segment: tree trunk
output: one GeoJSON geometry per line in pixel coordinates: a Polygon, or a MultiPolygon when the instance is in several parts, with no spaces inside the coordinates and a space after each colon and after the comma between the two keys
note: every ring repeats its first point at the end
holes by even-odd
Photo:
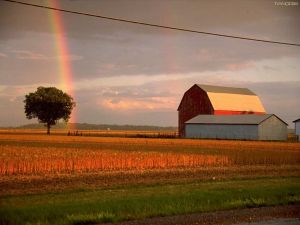
{"type": "Polygon", "coordinates": [[[47,123],[47,135],[50,135],[50,123],[47,123]]]}

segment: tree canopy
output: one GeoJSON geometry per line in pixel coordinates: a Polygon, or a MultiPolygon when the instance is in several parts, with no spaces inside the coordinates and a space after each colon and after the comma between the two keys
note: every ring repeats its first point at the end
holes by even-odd
{"type": "Polygon", "coordinates": [[[25,107],[25,114],[28,119],[37,118],[40,123],[44,123],[47,128],[47,134],[50,134],[50,127],[58,122],[58,120],[63,119],[66,123],[69,119],[72,111],[76,104],[71,96],[58,89],[54,87],[38,87],[36,91],[25,96],[25,101],[24,99],[25,107]]]}

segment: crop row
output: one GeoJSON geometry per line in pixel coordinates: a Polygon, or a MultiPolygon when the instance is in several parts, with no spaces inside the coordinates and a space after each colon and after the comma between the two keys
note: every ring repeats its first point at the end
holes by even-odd
{"type": "Polygon", "coordinates": [[[191,168],[199,168],[249,166],[255,166],[260,165],[267,166],[300,165],[300,145],[297,143],[284,143],[260,142],[224,141],[211,141],[160,139],[110,138],[98,138],[55,136],[13,135],[0,135],[0,175],[15,175],[75,173],[90,172],[113,171],[122,171],[135,170],[140,171],[156,169],[191,168]]]}
{"type": "Polygon", "coordinates": [[[189,168],[215,166],[225,166],[229,165],[229,161],[226,156],[193,154],[175,153],[136,152],[125,152],[77,150],[71,149],[54,149],[49,148],[45,149],[15,147],[13,150],[2,146],[1,149],[2,154],[0,156],[0,174],[4,175],[17,174],[33,174],[56,173],[92,172],[124,170],[136,170],[159,169],[184,168],[189,168]]]}

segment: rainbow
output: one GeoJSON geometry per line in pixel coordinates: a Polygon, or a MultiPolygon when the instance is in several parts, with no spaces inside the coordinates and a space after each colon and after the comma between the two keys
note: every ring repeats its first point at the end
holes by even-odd
{"type": "MultiPolygon", "coordinates": [[[[55,37],[55,49],[57,57],[57,62],[58,68],[57,68],[60,80],[59,87],[70,95],[75,98],[73,79],[72,67],[70,61],[69,55],[68,41],[66,36],[62,17],[61,12],[54,10],[49,10],[49,16],[51,28],[53,33],[55,37]]],[[[48,0],[48,6],[55,8],[60,8],[57,0],[48,0]]],[[[74,108],[71,117],[69,121],[71,123],[76,123],[76,108],[74,108]]],[[[71,128],[76,128],[74,127],[68,127],[71,128]]]]}

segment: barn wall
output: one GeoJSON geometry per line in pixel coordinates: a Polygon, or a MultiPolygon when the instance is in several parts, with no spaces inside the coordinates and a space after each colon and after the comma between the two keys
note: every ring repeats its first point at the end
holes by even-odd
{"type": "Polygon", "coordinates": [[[258,126],[256,125],[231,125],[225,124],[227,125],[217,124],[186,124],[185,129],[186,134],[185,132],[187,138],[200,138],[221,139],[238,139],[257,140],[258,138],[258,126]]]}
{"type": "Polygon", "coordinates": [[[300,141],[300,121],[296,121],[298,122],[295,122],[295,130],[297,136],[298,134],[298,141],[300,141]]]}
{"type": "Polygon", "coordinates": [[[263,121],[259,126],[259,140],[287,140],[288,131],[287,130],[287,125],[280,120],[275,116],[274,115],[263,121]]]}
{"type": "Polygon", "coordinates": [[[179,121],[178,119],[179,136],[183,137],[185,136],[185,132],[184,123],[190,119],[200,114],[213,114],[213,109],[209,99],[208,98],[207,93],[205,92],[196,85],[194,85],[186,92],[185,93],[181,101],[180,105],[178,109],[178,115],[179,121]]]}

